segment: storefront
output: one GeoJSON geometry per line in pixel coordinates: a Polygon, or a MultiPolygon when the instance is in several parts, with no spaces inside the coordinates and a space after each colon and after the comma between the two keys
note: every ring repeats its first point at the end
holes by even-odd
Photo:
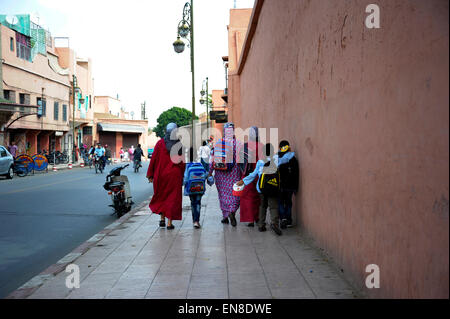
{"type": "Polygon", "coordinates": [[[111,151],[113,157],[117,158],[121,147],[126,150],[132,146],[136,148],[138,144],[141,144],[143,148],[146,147],[147,127],[147,123],[143,121],[138,122],[144,122],[140,125],[134,124],[138,121],[133,121],[133,124],[128,124],[123,120],[119,121],[122,123],[113,123],[110,119],[110,123],[104,121],[97,123],[98,141],[103,145],[107,144],[111,151]]]}

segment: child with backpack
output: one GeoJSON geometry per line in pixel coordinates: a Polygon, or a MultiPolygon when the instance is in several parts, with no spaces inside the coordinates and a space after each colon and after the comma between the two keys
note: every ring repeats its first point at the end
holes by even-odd
{"type": "Polygon", "coordinates": [[[204,167],[201,163],[192,161],[192,147],[190,153],[191,161],[190,163],[186,163],[186,167],[184,175],[184,196],[190,196],[193,221],[194,228],[200,228],[199,220],[200,218],[201,203],[201,199],[205,192],[206,188],[205,181],[207,177],[207,173],[204,167]]]}
{"type": "Polygon", "coordinates": [[[281,228],[284,229],[288,227],[292,227],[292,195],[298,191],[299,181],[299,165],[294,153],[291,149],[288,141],[284,140],[279,143],[279,153],[273,157],[277,158],[280,175],[280,179],[279,212],[281,222],[280,223],[281,228]]]}
{"type": "Polygon", "coordinates": [[[257,190],[260,195],[261,201],[259,211],[258,230],[261,232],[266,231],[265,223],[267,207],[270,209],[271,229],[278,235],[282,235],[282,232],[279,227],[278,197],[280,188],[280,176],[277,159],[273,157],[274,149],[271,143],[265,144],[265,155],[268,157],[264,160],[258,160],[254,171],[240,181],[236,183],[238,186],[251,184],[258,176],[257,190]]]}

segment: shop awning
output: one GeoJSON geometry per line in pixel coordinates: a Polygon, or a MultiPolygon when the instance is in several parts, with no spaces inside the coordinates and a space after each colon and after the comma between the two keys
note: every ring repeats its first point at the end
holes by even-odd
{"type": "MultiPolygon", "coordinates": [[[[87,120],[85,120],[75,119],[74,124],[75,127],[79,127],[80,125],[87,124],[91,121],[87,120]]],[[[72,121],[70,121],[70,125],[72,125],[72,121]]]]}
{"type": "Polygon", "coordinates": [[[145,133],[145,128],[141,126],[135,125],[122,124],[102,123],[98,123],[98,130],[100,131],[119,132],[140,133],[145,133]]]}

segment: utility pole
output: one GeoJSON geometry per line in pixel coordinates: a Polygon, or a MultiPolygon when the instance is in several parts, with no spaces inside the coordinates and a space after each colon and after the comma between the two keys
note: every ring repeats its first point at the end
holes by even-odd
{"type": "Polygon", "coordinates": [[[79,93],[81,94],[81,98],[79,100],[80,104],[84,104],[85,100],[82,93],[81,89],[78,87],[77,82],[77,78],[74,73],[72,76],[72,99],[73,103],[72,122],[72,163],[75,163],[76,157],[75,136],[75,107],[76,99],[75,94],[79,93]]]}
{"type": "Polygon", "coordinates": [[[145,100],[142,104],[141,102],[141,120],[145,120],[147,119],[146,114],[146,102],[145,100]]]}
{"type": "Polygon", "coordinates": [[[191,62],[192,84],[192,145],[191,145],[195,150],[195,144],[194,146],[195,140],[195,130],[194,126],[195,120],[195,85],[194,64],[194,23],[193,10],[194,12],[193,5],[193,0],[191,0],[190,17],[191,23],[190,28],[191,26],[190,35],[190,44],[191,62]]]}
{"type": "Polygon", "coordinates": [[[73,73],[72,78],[72,101],[73,105],[72,124],[72,163],[75,163],[75,89],[77,85],[76,81],[76,77],[73,73]]]}
{"type": "Polygon", "coordinates": [[[192,116],[191,120],[192,124],[191,137],[191,146],[194,147],[195,137],[195,131],[194,127],[195,117],[195,76],[194,69],[195,71],[194,62],[194,25],[193,4],[193,0],[189,1],[191,2],[186,2],[183,8],[183,19],[179,22],[177,30],[177,40],[173,43],[174,49],[176,53],[180,53],[184,51],[185,46],[184,42],[179,37],[186,38],[189,33],[190,38],[189,45],[190,49],[190,53],[192,81],[192,116]]]}
{"type": "Polygon", "coordinates": [[[206,77],[206,107],[207,113],[206,117],[207,129],[208,139],[209,137],[209,96],[208,81],[208,77],[206,77]]]}

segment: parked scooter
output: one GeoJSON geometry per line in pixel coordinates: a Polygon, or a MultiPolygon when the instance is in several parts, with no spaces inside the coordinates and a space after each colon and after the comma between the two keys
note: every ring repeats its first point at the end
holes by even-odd
{"type": "Polygon", "coordinates": [[[69,156],[67,155],[67,151],[65,151],[62,153],[59,151],[53,151],[48,154],[44,151],[43,155],[46,157],[49,164],[56,164],[54,165],[61,164],[68,164],[69,162],[69,156]]]}
{"type": "Polygon", "coordinates": [[[16,176],[22,177],[26,176],[28,173],[27,167],[20,161],[16,160],[14,160],[13,171],[18,175],[16,176]]]}
{"type": "Polygon", "coordinates": [[[122,170],[129,166],[129,164],[125,164],[127,165],[117,167],[111,170],[106,177],[106,182],[103,187],[107,190],[109,195],[111,195],[112,203],[111,207],[113,207],[115,212],[119,218],[126,213],[130,211],[133,203],[128,179],[126,175],[121,175],[122,170]]]}

